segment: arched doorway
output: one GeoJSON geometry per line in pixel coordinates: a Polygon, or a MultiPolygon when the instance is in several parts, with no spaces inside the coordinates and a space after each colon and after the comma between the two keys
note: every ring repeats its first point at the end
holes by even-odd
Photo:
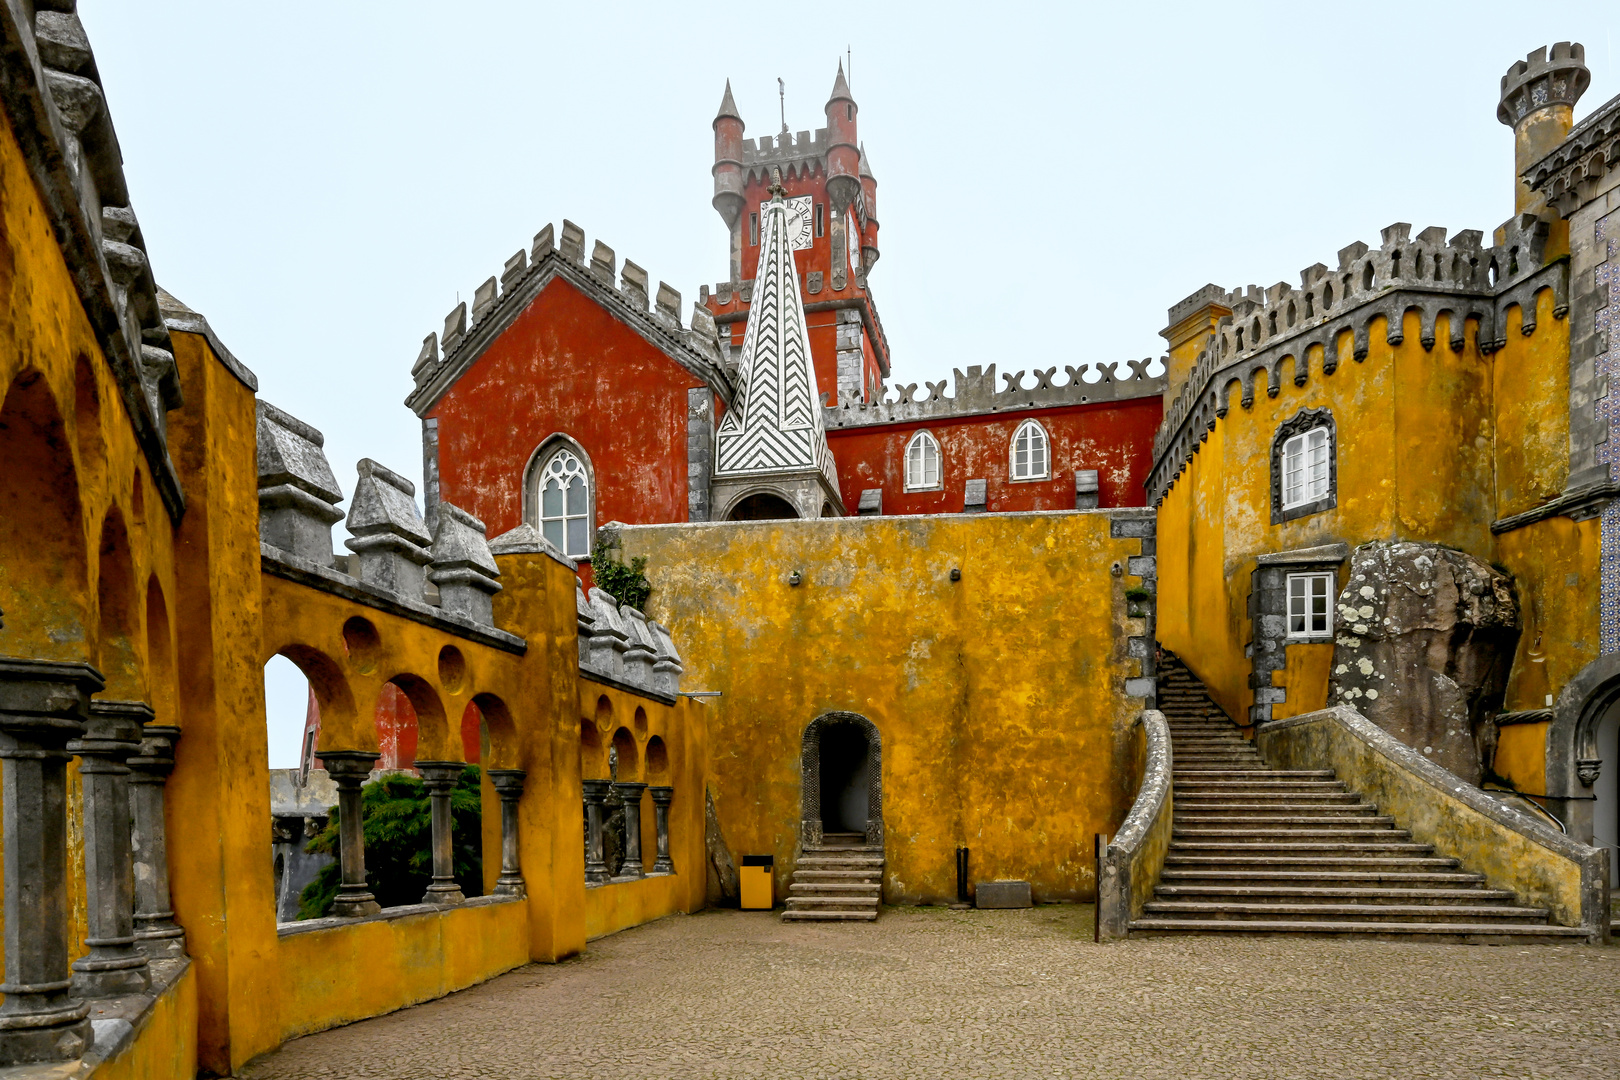
{"type": "Polygon", "coordinates": [[[760,492],[745,497],[734,504],[726,520],[737,521],[783,519],[796,519],[799,515],[793,506],[780,496],[764,492],[760,492]]]}
{"type": "Polygon", "coordinates": [[[1610,855],[1610,887],[1620,887],[1620,705],[1612,705],[1594,725],[1595,760],[1602,762],[1593,786],[1594,803],[1592,842],[1593,846],[1608,848],[1610,855]]]}
{"type": "Polygon", "coordinates": [[[1610,885],[1620,885],[1620,654],[1610,654],[1593,661],[1574,676],[1559,694],[1546,737],[1546,791],[1550,810],[1563,822],[1571,839],[1610,850],[1610,885]]]}
{"type": "Polygon", "coordinates": [[[826,833],[863,833],[866,845],[883,845],[881,734],[866,717],[846,712],[831,712],[815,719],[805,728],[801,753],[801,842],[806,845],[821,844],[826,833]]]}

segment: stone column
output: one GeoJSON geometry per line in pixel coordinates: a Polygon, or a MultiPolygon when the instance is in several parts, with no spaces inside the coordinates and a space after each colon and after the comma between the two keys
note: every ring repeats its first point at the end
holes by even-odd
{"type": "Polygon", "coordinates": [[[332,905],[332,914],[337,917],[350,918],[376,914],[382,909],[368,888],[365,867],[362,799],[362,787],[379,755],[368,751],[332,751],[318,754],[337,787],[339,796],[341,885],[332,905]]]}
{"type": "Polygon", "coordinates": [[[88,953],[72,963],[72,990],[88,998],[114,997],[143,992],[151,987],[147,955],[136,947],[133,918],[133,862],[128,759],[139,751],[143,724],[154,717],[151,707],[142,702],[93,700],[89,706],[89,722],[84,736],[67,744],[69,750],[79,755],[83,795],[83,829],[88,953]]]}
{"type": "Polygon", "coordinates": [[[134,889],[134,932],[136,946],[150,958],[159,959],[185,955],[185,931],[173,921],[166,847],[165,784],[174,767],[174,745],[182,733],[178,727],[146,725],[137,754],[129,759],[134,889]]]}
{"type": "Polygon", "coordinates": [[[466,899],[454,876],[452,793],[466,766],[463,762],[419,761],[415,763],[430,797],[432,828],[431,846],[432,858],[432,881],[423,897],[423,903],[445,906],[462,903],[466,899]]]}
{"type": "Polygon", "coordinates": [[[643,866],[641,840],[641,817],[640,810],[642,794],[647,788],[647,784],[635,782],[620,782],[613,785],[616,793],[623,803],[626,823],[626,845],[625,858],[620,871],[620,877],[643,877],[643,866]]]}
{"type": "Polygon", "coordinates": [[[89,1048],[92,1036],[87,1003],[70,995],[66,769],[68,741],[83,733],[89,697],[105,685],[100,673],[86,664],[0,658],[0,763],[3,767],[4,872],[4,1002],[0,1006],[0,1067],[75,1060],[89,1048]]]}
{"type": "Polygon", "coordinates": [[[649,790],[655,809],[655,821],[657,850],[653,873],[662,874],[674,874],[674,868],[669,849],[668,813],[674,793],[673,787],[665,786],[652,786],[649,790]]]}
{"type": "Polygon", "coordinates": [[[587,883],[596,884],[607,882],[610,876],[604,858],[603,833],[605,804],[612,787],[612,781],[587,779],[582,782],[585,811],[585,875],[587,883]]]}
{"type": "Polygon", "coordinates": [[[526,886],[521,870],[518,841],[518,804],[522,794],[526,773],[519,769],[490,769],[487,774],[501,801],[501,871],[493,890],[494,895],[522,897],[526,895],[526,886]]]}

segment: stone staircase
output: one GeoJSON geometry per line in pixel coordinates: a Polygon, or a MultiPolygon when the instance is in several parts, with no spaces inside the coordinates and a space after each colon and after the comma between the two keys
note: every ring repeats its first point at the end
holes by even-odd
{"type": "Polygon", "coordinates": [[[869,846],[861,833],[826,833],[821,844],[805,847],[798,860],[782,917],[784,921],[875,921],[878,916],[884,860],[882,846],[869,846]]]}
{"type": "Polygon", "coordinates": [[[1462,870],[1455,859],[1438,856],[1327,771],[1272,770],[1184,664],[1168,653],[1159,667],[1159,708],[1167,716],[1172,738],[1174,803],[1171,842],[1158,889],[1130,930],[1132,936],[1201,933],[1359,937],[1482,943],[1575,941],[1585,936],[1579,928],[1551,925],[1547,909],[1521,906],[1512,892],[1487,888],[1483,876],[1462,870]]]}

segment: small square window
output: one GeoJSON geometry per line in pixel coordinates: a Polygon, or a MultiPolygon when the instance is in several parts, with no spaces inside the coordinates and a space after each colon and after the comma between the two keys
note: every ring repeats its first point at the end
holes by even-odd
{"type": "Polygon", "coordinates": [[[1291,640],[1324,638],[1332,633],[1332,603],[1336,575],[1329,573],[1298,573],[1287,576],[1287,637],[1291,640]]]}

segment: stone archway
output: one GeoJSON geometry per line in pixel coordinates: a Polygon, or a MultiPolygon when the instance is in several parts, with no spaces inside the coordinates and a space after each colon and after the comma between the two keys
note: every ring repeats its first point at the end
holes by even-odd
{"type": "Polygon", "coordinates": [[[864,760],[866,821],[864,830],[866,844],[881,847],[884,841],[882,802],[882,745],[880,732],[872,722],[859,714],[836,711],[820,715],[806,727],[803,735],[801,753],[801,843],[807,846],[821,844],[824,830],[823,791],[823,739],[825,735],[830,746],[849,734],[857,734],[865,739],[866,755],[864,760]]]}
{"type": "Polygon", "coordinates": [[[1616,746],[1615,723],[1620,711],[1620,654],[1612,654],[1595,659],[1572,678],[1559,694],[1546,735],[1546,788],[1551,810],[1564,824],[1568,836],[1583,843],[1611,848],[1611,883],[1620,873],[1615,846],[1620,829],[1620,807],[1616,806],[1614,778],[1620,767],[1620,746],[1616,746]]]}

